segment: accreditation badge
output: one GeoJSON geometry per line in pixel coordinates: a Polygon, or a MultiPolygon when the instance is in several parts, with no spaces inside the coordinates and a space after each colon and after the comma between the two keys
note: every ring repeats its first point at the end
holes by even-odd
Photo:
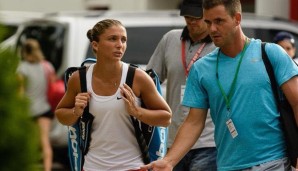
{"type": "Polygon", "coordinates": [[[229,119],[226,123],[227,126],[232,137],[233,138],[237,137],[238,135],[238,133],[236,129],[232,120],[233,119],[229,119]]]}

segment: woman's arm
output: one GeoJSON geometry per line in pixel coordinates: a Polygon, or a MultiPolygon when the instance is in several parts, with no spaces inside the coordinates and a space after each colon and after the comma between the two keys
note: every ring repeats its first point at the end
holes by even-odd
{"type": "Polygon", "coordinates": [[[68,81],[68,89],[67,89],[65,94],[59,103],[55,111],[55,114],[59,121],[61,123],[65,125],[73,125],[77,120],[83,113],[84,108],[86,107],[90,99],[90,94],[88,93],[80,93],[81,91],[80,85],[79,72],[75,72],[70,78],[68,81]]]}
{"type": "Polygon", "coordinates": [[[191,148],[195,143],[200,136],[205,126],[205,123],[207,115],[207,109],[191,108],[186,118],[179,128],[173,144],[164,158],[160,160],[157,160],[147,165],[143,166],[141,166],[141,169],[148,170],[148,169],[157,170],[168,171],[172,170],[175,165],[180,161],[191,148]]]}

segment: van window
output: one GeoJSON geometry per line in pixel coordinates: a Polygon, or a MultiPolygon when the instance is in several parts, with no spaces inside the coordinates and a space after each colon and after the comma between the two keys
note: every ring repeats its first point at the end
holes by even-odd
{"type": "MultiPolygon", "coordinates": [[[[173,27],[127,27],[127,34],[128,38],[127,47],[123,60],[124,62],[136,64],[140,64],[144,65],[147,64],[157,45],[165,33],[173,29],[176,29],[173,27]]],[[[88,51],[85,58],[94,56],[92,52],[92,48],[88,45],[88,51]]]]}
{"type": "Polygon", "coordinates": [[[56,70],[58,70],[61,65],[62,61],[63,49],[64,44],[65,28],[64,26],[59,24],[53,25],[47,25],[42,24],[38,25],[32,25],[25,27],[19,38],[17,43],[17,47],[21,47],[19,46],[28,38],[33,38],[38,40],[41,46],[41,48],[43,52],[46,59],[51,62],[56,70]]]}

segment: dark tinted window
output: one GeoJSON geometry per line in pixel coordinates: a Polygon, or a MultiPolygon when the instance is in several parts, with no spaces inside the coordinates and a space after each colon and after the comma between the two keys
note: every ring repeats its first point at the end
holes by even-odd
{"type": "Polygon", "coordinates": [[[61,25],[41,25],[43,24],[36,26],[29,26],[24,29],[18,41],[18,46],[19,46],[28,38],[33,38],[38,40],[40,44],[45,57],[48,60],[52,63],[56,70],[58,70],[61,65],[62,61],[64,37],[65,33],[65,28],[61,25]]]}
{"type": "Polygon", "coordinates": [[[127,30],[128,40],[127,49],[123,59],[123,61],[130,63],[141,64],[147,64],[156,47],[158,43],[161,39],[164,34],[174,28],[168,27],[137,27],[133,28],[128,28],[127,30]]]}
{"type": "MultiPolygon", "coordinates": [[[[139,64],[147,64],[157,45],[160,40],[165,33],[175,28],[171,27],[135,27],[133,28],[127,28],[128,41],[127,44],[127,49],[123,58],[123,62],[124,61],[128,63],[139,64]]],[[[92,52],[91,48],[89,45],[89,49],[87,54],[86,57],[89,57],[94,56],[92,52]]]]}

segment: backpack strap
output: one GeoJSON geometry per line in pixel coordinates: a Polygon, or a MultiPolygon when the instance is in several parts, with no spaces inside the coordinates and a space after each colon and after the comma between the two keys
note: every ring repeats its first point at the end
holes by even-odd
{"type": "MultiPolygon", "coordinates": [[[[83,115],[81,117],[79,122],[80,132],[81,139],[80,146],[83,152],[83,155],[86,155],[89,149],[90,144],[91,140],[91,132],[92,124],[94,117],[93,115],[89,113],[89,103],[87,103],[87,105],[84,109],[83,115]]],[[[85,66],[79,68],[80,82],[81,88],[81,92],[87,92],[87,88],[86,73],[87,67],[85,66]]]]}
{"type": "MultiPolygon", "coordinates": [[[[79,70],[80,84],[81,88],[81,92],[87,92],[87,88],[86,73],[87,67],[85,66],[83,66],[78,69],[79,70]]],[[[88,113],[89,115],[89,103],[86,104],[88,105],[84,108],[84,112],[82,113],[86,114],[88,113]]]]}
{"type": "MultiPolygon", "coordinates": [[[[266,43],[264,42],[261,43],[262,57],[263,61],[265,65],[266,70],[270,79],[271,85],[272,90],[274,95],[277,102],[278,103],[279,103],[279,99],[277,82],[276,81],[273,68],[267,54],[265,50],[266,43]]],[[[279,110],[279,105],[277,105],[278,107],[279,110]]]]}
{"type": "Polygon", "coordinates": [[[79,74],[80,80],[81,92],[87,92],[87,88],[86,77],[86,68],[87,67],[83,66],[79,68],[79,74]]]}
{"type": "Polygon", "coordinates": [[[133,79],[135,74],[136,67],[131,65],[130,64],[127,72],[126,84],[130,87],[132,88],[133,83],[133,79]]]}
{"type": "MultiPolygon", "coordinates": [[[[139,126],[139,121],[135,118],[132,115],[131,117],[132,123],[134,127],[135,131],[135,135],[140,148],[142,153],[143,162],[146,164],[148,164],[150,163],[149,150],[147,145],[146,142],[145,138],[139,126]]],[[[126,84],[130,87],[132,88],[134,75],[135,75],[135,71],[137,67],[134,65],[129,65],[129,67],[127,73],[126,84]]]]}

